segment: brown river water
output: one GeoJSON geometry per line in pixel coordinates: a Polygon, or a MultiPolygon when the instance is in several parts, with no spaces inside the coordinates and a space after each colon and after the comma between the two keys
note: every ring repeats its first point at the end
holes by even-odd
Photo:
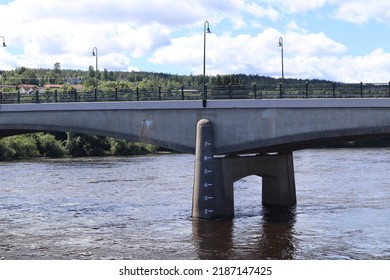
{"type": "Polygon", "coordinates": [[[33,259],[229,259],[390,259],[390,149],[317,149],[294,152],[295,177],[298,203],[296,207],[276,211],[265,208],[261,205],[261,178],[254,176],[247,177],[235,183],[235,218],[230,221],[213,221],[195,220],[190,218],[195,155],[175,154],[133,157],[66,159],[43,159],[30,161],[0,162],[0,259],[12,260],[33,259]]]}

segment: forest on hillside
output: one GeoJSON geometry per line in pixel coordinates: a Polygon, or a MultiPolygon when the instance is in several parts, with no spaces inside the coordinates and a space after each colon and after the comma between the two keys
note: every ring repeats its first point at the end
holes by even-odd
{"type": "MultiPolygon", "coordinates": [[[[157,87],[159,86],[177,88],[181,86],[199,88],[203,83],[203,75],[185,75],[137,71],[109,71],[105,69],[102,71],[96,71],[92,65],[86,70],[81,70],[61,69],[60,63],[55,63],[53,69],[31,69],[24,67],[19,67],[14,70],[0,71],[0,84],[3,92],[14,91],[18,85],[24,84],[35,85],[39,87],[50,84],[64,85],[64,89],[71,87],[74,81],[81,82],[85,91],[91,91],[95,86],[95,79],[98,78],[98,85],[100,90],[116,88],[120,91],[137,87],[144,88],[157,87]]],[[[206,77],[206,83],[209,85],[226,85],[273,84],[279,83],[280,79],[259,75],[235,74],[229,75],[215,75],[206,77]]],[[[287,84],[301,84],[307,82],[300,79],[284,79],[287,84]]],[[[314,79],[310,80],[310,84],[329,83],[330,81],[314,79]]]]}

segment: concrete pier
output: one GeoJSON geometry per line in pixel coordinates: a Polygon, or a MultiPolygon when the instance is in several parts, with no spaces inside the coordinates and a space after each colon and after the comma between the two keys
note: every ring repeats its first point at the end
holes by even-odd
{"type": "Polygon", "coordinates": [[[201,119],[197,125],[196,150],[195,172],[194,176],[193,197],[192,217],[206,219],[228,219],[234,217],[234,192],[233,188],[234,182],[249,175],[257,175],[262,177],[262,204],[269,206],[288,207],[296,204],[296,195],[292,153],[285,154],[263,155],[241,156],[227,157],[214,155],[214,133],[213,124],[208,119],[201,119]]]}
{"type": "Polygon", "coordinates": [[[215,219],[221,216],[226,216],[228,212],[233,211],[229,209],[224,208],[229,207],[225,204],[233,198],[227,197],[223,192],[223,185],[217,182],[217,184],[213,181],[218,178],[221,171],[216,164],[214,157],[214,133],[213,124],[208,119],[201,119],[197,124],[196,147],[195,172],[194,177],[193,200],[192,217],[196,218],[215,219]]]}
{"type": "Polygon", "coordinates": [[[222,167],[222,171],[221,175],[223,179],[223,184],[229,188],[233,188],[234,182],[250,175],[257,175],[262,177],[262,204],[268,206],[286,207],[296,205],[296,194],[292,152],[287,154],[258,155],[250,156],[245,156],[227,157],[218,159],[221,163],[222,167]]]}

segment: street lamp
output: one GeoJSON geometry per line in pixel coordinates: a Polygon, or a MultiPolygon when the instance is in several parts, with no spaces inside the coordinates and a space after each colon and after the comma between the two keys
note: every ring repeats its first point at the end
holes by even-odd
{"type": "Polygon", "coordinates": [[[0,36],[1,39],[2,37],[3,43],[2,47],[7,47],[5,43],[5,40],[3,36],[0,36]]]}
{"type": "Polygon", "coordinates": [[[92,56],[95,56],[96,58],[95,76],[95,86],[97,92],[98,86],[98,80],[97,76],[98,68],[98,51],[96,47],[93,48],[92,56]]]}
{"type": "Polygon", "coordinates": [[[284,57],[283,52],[283,39],[281,36],[279,39],[279,43],[278,45],[281,49],[281,55],[282,71],[282,83],[281,81],[282,88],[283,90],[284,76],[284,63],[283,59],[284,61],[283,55],[284,57]]]}
{"type": "Polygon", "coordinates": [[[204,23],[204,48],[203,67],[203,107],[206,107],[207,105],[207,97],[206,80],[205,76],[206,58],[206,35],[207,33],[211,33],[209,26],[209,22],[206,20],[204,23]]]}

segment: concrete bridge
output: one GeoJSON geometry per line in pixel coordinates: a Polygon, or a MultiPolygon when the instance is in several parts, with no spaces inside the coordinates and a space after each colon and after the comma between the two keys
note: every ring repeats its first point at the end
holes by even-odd
{"type": "Polygon", "coordinates": [[[228,218],[234,215],[233,182],[250,175],[258,175],[262,177],[262,204],[274,206],[291,206],[296,204],[296,195],[292,151],[338,142],[378,137],[390,134],[390,99],[325,99],[209,100],[206,109],[202,105],[202,101],[97,102],[87,103],[8,104],[0,104],[0,137],[24,133],[43,131],[58,131],[93,134],[113,137],[152,144],[178,151],[196,154],[192,216],[207,219],[228,218]]]}

